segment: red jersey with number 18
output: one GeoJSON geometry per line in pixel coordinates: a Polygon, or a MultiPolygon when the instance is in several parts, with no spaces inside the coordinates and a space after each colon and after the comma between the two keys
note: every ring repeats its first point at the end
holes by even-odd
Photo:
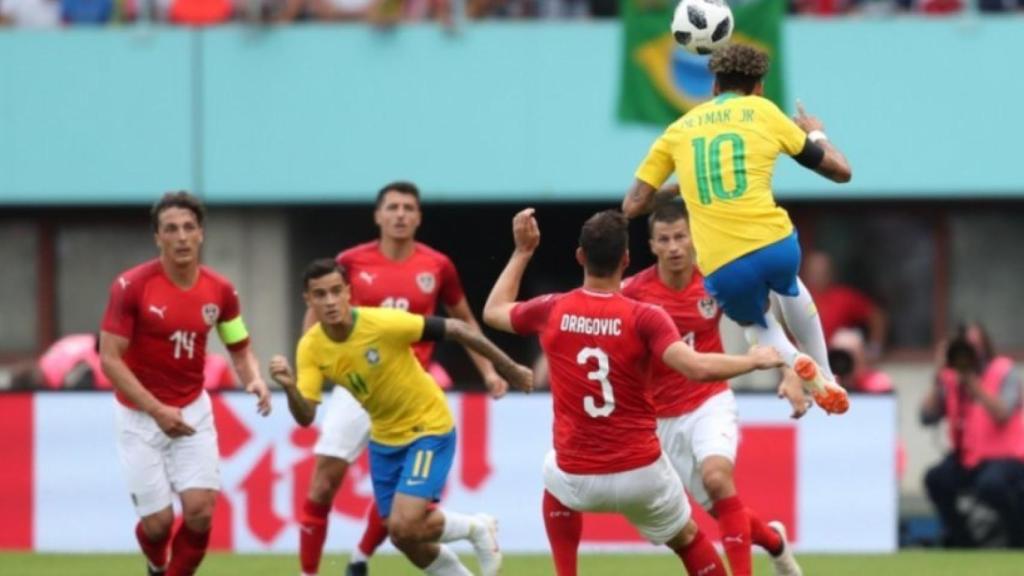
{"type": "MultiPolygon", "coordinates": [[[[341,252],[335,260],[348,271],[352,304],[359,306],[394,308],[425,316],[435,315],[439,298],[446,306],[454,306],[464,298],[464,292],[455,266],[447,256],[420,243],[416,242],[412,256],[402,261],[389,260],[379,249],[379,241],[370,241],[341,252]]],[[[414,352],[423,367],[429,365],[435,342],[418,342],[413,345],[414,352]]]]}
{"type": "MultiPolygon", "coordinates": [[[[146,389],[164,404],[182,408],[195,400],[203,390],[207,338],[210,328],[217,326],[230,350],[238,350],[246,347],[250,341],[241,322],[239,299],[231,283],[207,267],[201,267],[196,283],[189,290],[178,287],[167,277],[159,260],[152,260],[123,272],[111,285],[108,305],[102,321],[101,330],[129,339],[130,343],[123,357],[125,363],[146,389]]],[[[117,392],[116,397],[123,405],[135,408],[127,398],[117,392]]]]}
{"type": "MultiPolygon", "coordinates": [[[[716,302],[705,290],[702,275],[695,270],[689,285],[678,291],[666,285],[659,277],[656,266],[652,266],[623,281],[623,294],[628,297],[661,307],[667,312],[686,342],[697,351],[703,353],[723,353],[719,329],[721,312],[716,302]]],[[[677,417],[694,411],[709,398],[727,390],[729,385],[724,381],[708,382],[692,382],[660,361],[655,361],[651,367],[651,376],[656,413],[659,418],[677,417]]]]}
{"type": "Polygon", "coordinates": [[[512,327],[519,334],[540,334],[540,343],[548,360],[554,407],[554,442],[558,465],[563,471],[574,474],[610,474],[646,466],[657,460],[662,452],[656,434],[656,418],[648,383],[648,370],[651,362],[661,357],[667,347],[679,339],[679,333],[666,313],[657,307],[632,300],[621,295],[578,289],[567,293],[542,296],[516,305],[511,312],[512,327]]]}

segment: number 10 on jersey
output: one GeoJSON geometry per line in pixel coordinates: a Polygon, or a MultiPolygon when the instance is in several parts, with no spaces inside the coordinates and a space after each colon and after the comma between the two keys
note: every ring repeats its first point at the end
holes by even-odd
{"type": "Polygon", "coordinates": [[[712,195],[719,200],[729,200],[741,197],[747,188],[747,176],[745,166],[745,144],[743,138],[735,133],[724,133],[716,136],[708,143],[705,137],[696,138],[691,141],[694,153],[695,175],[699,199],[702,205],[712,204],[712,195]],[[731,150],[731,171],[733,182],[731,189],[726,189],[723,176],[722,153],[726,143],[731,150]]]}

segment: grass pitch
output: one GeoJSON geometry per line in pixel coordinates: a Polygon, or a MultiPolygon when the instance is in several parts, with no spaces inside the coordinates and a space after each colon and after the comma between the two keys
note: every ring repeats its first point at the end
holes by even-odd
{"type": "MultiPolygon", "coordinates": [[[[799,555],[806,576],[1024,576],[1024,553],[914,551],[890,555],[799,555]]],[[[1,553],[0,558],[0,574],[7,576],[144,576],[145,570],[141,555],[106,555],[1,553]]],[[[673,556],[662,554],[586,554],[580,558],[580,575],[585,576],[647,576],[684,574],[681,563],[673,556]]],[[[208,555],[198,574],[202,576],[295,576],[299,574],[297,557],[288,555],[233,555],[216,553],[208,555]]],[[[554,572],[548,556],[506,556],[504,576],[553,576],[554,572]]],[[[417,576],[421,574],[399,556],[383,555],[371,560],[370,571],[373,576],[417,576]]],[[[342,576],[346,558],[327,554],[321,568],[321,576],[342,576]]],[[[767,557],[755,554],[755,575],[772,575],[767,557]]],[[[467,557],[466,564],[476,569],[475,561],[467,557]]]]}

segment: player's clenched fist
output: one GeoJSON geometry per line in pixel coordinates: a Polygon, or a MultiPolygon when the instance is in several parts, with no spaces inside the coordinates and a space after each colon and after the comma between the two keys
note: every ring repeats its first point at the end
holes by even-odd
{"type": "Polygon", "coordinates": [[[172,438],[195,435],[195,429],[185,422],[181,409],[165,405],[163,405],[154,411],[151,415],[165,434],[172,438]]]}
{"type": "Polygon", "coordinates": [[[524,366],[518,364],[514,364],[502,372],[510,387],[528,393],[532,391],[534,386],[534,376],[532,370],[524,366]]]}
{"type": "Polygon", "coordinates": [[[783,361],[776,348],[765,346],[756,345],[751,347],[747,355],[754,360],[755,364],[758,369],[767,369],[783,366],[783,361]]]}
{"type": "Polygon", "coordinates": [[[284,388],[293,388],[295,385],[295,378],[287,359],[284,356],[276,355],[270,360],[269,371],[272,378],[277,384],[284,388]]]}
{"type": "Polygon", "coordinates": [[[513,222],[513,232],[516,250],[521,252],[532,253],[538,247],[540,240],[540,234],[539,227],[534,216],[535,208],[526,208],[515,215],[513,222]]]}
{"type": "Polygon", "coordinates": [[[499,399],[505,396],[509,388],[508,382],[498,374],[495,372],[484,377],[484,382],[490,396],[495,399],[499,399]]]}

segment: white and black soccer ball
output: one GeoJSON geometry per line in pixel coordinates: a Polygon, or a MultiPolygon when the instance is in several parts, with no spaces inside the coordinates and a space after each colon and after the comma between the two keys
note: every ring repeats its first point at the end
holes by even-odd
{"type": "Polygon", "coordinates": [[[734,20],[732,12],[725,0],[680,0],[675,10],[671,28],[675,41],[688,51],[698,54],[706,55],[725,45],[731,37],[734,27],[734,20]]]}

